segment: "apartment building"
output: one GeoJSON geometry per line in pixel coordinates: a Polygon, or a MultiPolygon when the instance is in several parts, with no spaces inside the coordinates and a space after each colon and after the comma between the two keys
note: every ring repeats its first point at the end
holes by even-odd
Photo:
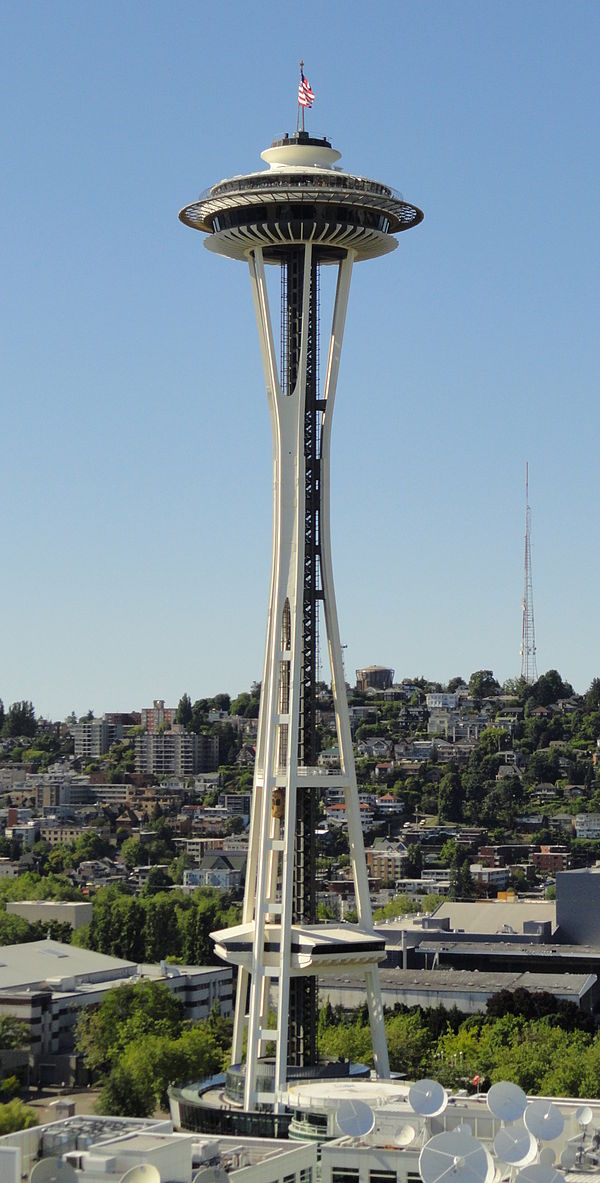
{"type": "Polygon", "coordinates": [[[119,722],[110,722],[106,719],[91,719],[72,724],[70,730],[74,740],[74,754],[77,759],[95,759],[107,753],[112,745],[122,739],[124,734],[123,725],[119,722]]]}
{"type": "Polygon", "coordinates": [[[215,770],[218,766],[219,754],[219,736],[201,735],[186,732],[181,726],[175,725],[169,730],[158,732],[149,732],[135,737],[135,750],[136,772],[157,776],[174,775],[182,777],[191,777],[199,772],[215,770]]]}
{"type": "Polygon", "coordinates": [[[160,728],[165,726],[169,727],[175,723],[177,708],[165,708],[164,700],[154,700],[153,708],[144,708],[141,712],[141,725],[148,733],[156,733],[160,728]]]}

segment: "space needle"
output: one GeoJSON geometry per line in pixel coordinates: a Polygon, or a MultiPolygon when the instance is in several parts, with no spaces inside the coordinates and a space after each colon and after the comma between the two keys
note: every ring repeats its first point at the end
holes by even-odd
{"type": "Polygon", "coordinates": [[[268,168],[219,182],[178,214],[184,224],[203,233],[208,250],[248,264],[270,414],[273,443],[273,538],[270,592],[253,789],[247,871],[241,924],[213,934],[217,954],[239,968],[231,1065],[240,1069],[244,1110],[284,1110],[287,1081],[322,1073],[317,1046],[318,1005],[317,980],[345,973],[365,982],[376,1074],[390,1075],[377,966],[384,956],[384,941],[374,933],[333,580],[330,532],[330,458],[332,419],[353,264],[389,253],[397,247],[397,234],[420,224],[423,214],[386,184],[341,170],[340,155],[326,138],[315,138],[304,129],[304,113],[315,97],[301,66],[296,131],[275,140],[261,155],[268,168]],[[317,923],[315,834],[319,802],[326,789],[337,789],[344,804],[358,923],[317,923]],[[329,773],[318,765],[318,684],[323,675],[322,662],[328,663],[340,765],[329,773]],[[321,290],[331,276],[331,327],[321,325],[321,290]],[[268,286],[276,289],[276,308],[271,308],[268,286]],[[277,285],[266,281],[274,272],[277,285]]]}

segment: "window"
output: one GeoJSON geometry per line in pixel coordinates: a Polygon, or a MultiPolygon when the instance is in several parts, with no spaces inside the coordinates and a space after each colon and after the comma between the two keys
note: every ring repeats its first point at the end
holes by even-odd
{"type": "Polygon", "coordinates": [[[374,1170],[369,1172],[369,1183],[397,1183],[397,1176],[395,1171],[374,1170]]]}
{"type": "Polygon", "coordinates": [[[358,1183],[359,1179],[359,1170],[351,1168],[333,1168],[331,1174],[331,1183],[358,1183]]]}

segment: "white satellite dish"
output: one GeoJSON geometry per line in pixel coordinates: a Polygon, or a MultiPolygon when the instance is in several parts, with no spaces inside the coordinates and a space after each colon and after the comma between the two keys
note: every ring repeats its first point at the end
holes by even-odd
{"type": "Polygon", "coordinates": [[[199,1169],[193,1177],[192,1183],[229,1183],[229,1177],[224,1168],[220,1165],[209,1165],[199,1169]]]}
{"type": "Polygon", "coordinates": [[[587,1105],[585,1105],[578,1108],[575,1113],[576,1120],[580,1125],[584,1127],[591,1123],[593,1114],[591,1107],[587,1105]]]}
{"type": "Polygon", "coordinates": [[[424,1183],[447,1183],[450,1179],[455,1183],[492,1183],[495,1173],[495,1167],[492,1157],[479,1141],[470,1135],[454,1130],[435,1135],[424,1146],[419,1157],[418,1169],[424,1183]]]}
{"type": "Polygon", "coordinates": [[[540,1151],[539,1158],[540,1165],[549,1166],[553,1166],[556,1160],[556,1155],[554,1150],[550,1147],[545,1147],[540,1151]]]}
{"type": "Polygon", "coordinates": [[[487,1105],[492,1114],[503,1121],[510,1122],[517,1121],[523,1114],[527,1105],[527,1098],[525,1092],[518,1086],[508,1081],[501,1081],[490,1088],[487,1095],[487,1105]]]}
{"type": "Polygon", "coordinates": [[[374,1123],[374,1116],[373,1111],[367,1103],[357,1100],[344,1099],[341,1103],[336,1113],[337,1124],[342,1134],[356,1138],[363,1137],[373,1129],[374,1123]]]}
{"type": "Polygon", "coordinates": [[[505,1163],[512,1165],[526,1165],[534,1161],[537,1151],[537,1142],[522,1122],[518,1122],[501,1128],[495,1136],[493,1144],[496,1156],[505,1163]]]}
{"type": "Polygon", "coordinates": [[[448,1102],[448,1095],[442,1085],[437,1081],[425,1078],[416,1082],[409,1090],[408,1097],[409,1103],[415,1113],[427,1117],[437,1116],[445,1110],[448,1102]]]}
{"type": "Polygon", "coordinates": [[[161,1183],[161,1177],[160,1172],[154,1164],[150,1163],[141,1163],[133,1166],[126,1171],[121,1177],[118,1183],[161,1183]]]}
{"type": "Polygon", "coordinates": [[[562,1168],[569,1170],[574,1166],[577,1160],[577,1149],[571,1144],[567,1144],[560,1155],[560,1164],[562,1168]]]}
{"type": "Polygon", "coordinates": [[[400,1129],[396,1135],[394,1141],[396,1146],[403,1148],[409,1146],[414,1140],[416,1136],[416,1132],[415,1127],[409,1124],[404,1124],[400,1129]]]}
{"type": "Polygon", "coordinates": [[[534,1136],[542,1140],[551,1141],[558,1137],[563,1132],[564,1120],[561,1110],[551,1102],[540,1100],[534,1102],[528,1106],[524,1114],[524,1121],[527,1128],[534,1136]]]}
{"type": "Polygon", "coordinates": [[[519,1171],[516,1177],[516,1183],[564,1183],[564,1175],[554,1167],[538,1163],[534,1163],[525,1167],[519,1171]]]}
{"type": "Polygon", "coordinates": [[[33,1168],[30,1175],[30,1183],[77,1183],[78,1176],[71,1164],[61,1159],[54,1157],[49,1157],[39,1161],[33,1168]]]}

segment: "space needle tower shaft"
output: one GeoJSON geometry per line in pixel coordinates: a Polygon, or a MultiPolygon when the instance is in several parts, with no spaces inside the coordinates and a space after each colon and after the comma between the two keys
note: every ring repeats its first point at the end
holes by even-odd
{"type": "Polygon", "coordinates": [[[239,1066],[244,1082],[244,1109],[284,1107],[286,1081],[318,1068],[317,1026],[318,1018],[317,979],[343,971],[363,979],[366,988],[376,1069],[380,1076],[389,1072],[378,971],[385,950],[373,927],[334,589],[329,519],[331,426],[353,262],[385,254],[397,245],[395,234],[419,223],[423,214],[384,184],[348,174],[335,167],[340,155],[327,140],[299,131],[277,140],[262,153],[268,170],[222,181],[179,214],[184,223],[205,233],[208,249],[248,263],[273,436],[273,540],[269,605],[255,766],[247,872],[241,925],[212,934],[218,954],[239,969],[231,1065],[239,1066]],[[343,794],[358,923],[325,926],[317,922],[315,833],[320,796],[326,787],[343,794]],[[317,698],[320,654],[328,657],[340,767],[328,775],[318,764],[317,698]],[[321,324],[320,292],[324,268],[332,279],[332,323],[326,332],[321,324]],[[271,312],[267,274],[279,269],[277,319],[271,312]]]}

